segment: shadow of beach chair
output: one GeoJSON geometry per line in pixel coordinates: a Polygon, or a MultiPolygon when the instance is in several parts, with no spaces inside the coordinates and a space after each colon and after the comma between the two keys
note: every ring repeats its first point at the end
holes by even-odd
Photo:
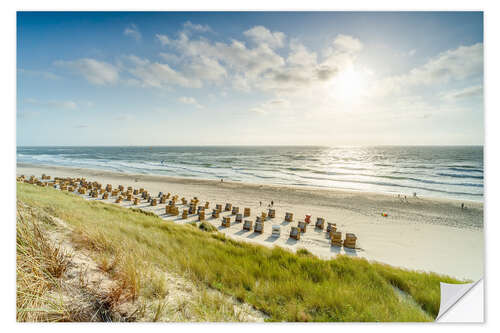
{"type": "Polygon", "coordinates": [[[278,225],[273,225],[272,228],[272,234],[270,234],[274,237],[280,237],[281,231],[281,227],[278,225]]]}

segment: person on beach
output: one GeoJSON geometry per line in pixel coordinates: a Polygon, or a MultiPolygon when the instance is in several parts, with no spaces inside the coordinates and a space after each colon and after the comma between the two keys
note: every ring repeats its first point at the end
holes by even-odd
{"type": "Polygon", "coordinates": [[[271,203],[271,207],[273,207],[274,203],[272,199],[271,203]]]}
{"type": "Polygon", "coordinates": [[[259,201],[260,206],[262,206],[262,201],[259,201]]]}
{"type": "Polygon", "coordinates": [[[461,204],[461,208],[463,211],[464,207],[464,203],[461,204]]]}

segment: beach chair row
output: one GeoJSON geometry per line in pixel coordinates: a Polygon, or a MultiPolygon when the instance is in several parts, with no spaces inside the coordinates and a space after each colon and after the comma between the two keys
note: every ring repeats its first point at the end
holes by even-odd
{"type": "MultiPolygon", "coordinates": [[[[152,206],[165,203],[165,214],[179,216],[179,208],[176,204],[180,197],[168,193],[159,192],[155,199],[145,188],[134,189],[130,186],[125,190],[123,184],[114,189],[110,183],[104,187],[101,183],[88,181],[84,178],[58,177],[52,178],[48,175],[42,174],[41,180],[32,175],[28,178],[23,175],[16,177],[16,181],[43,186],[52,186],[61,190],[72,192],[76,191],[80,194],[96,198],[100,195],[103,201],[116,196],[115,203],[120,203],[124,200],[138,205],[143,199],[152,206]]],[[[264,230],[264,220],[276,218],[276,209],[269,208],[267,213],[263,212],[255,218],[255,222],[243,218],[251,216],[251,208],[245,208],[241,214],[238,206],[234,206],[230,203],[226,203],[223,210],[222,204],[217,204],[212,211],[212,218],[219,218],[222,211],[235,215],[235,223],[243,223],[242,229],[262,234],[264,230]]],[[[326,231],[333,246],[342,246],[355,249],[357,237],[352,233],[346,233],[342,240],[342,233],[338,231],[335,223],[327,223],[326,231]]],[[[183,209],[181,219],[187,219],[189,215],[197,214],[199,222],[205,220],[205,209],[209,209],[210,204],[207,200],[204,205],[199,205],[200,201],[196,196],[190,200],[188,209],[183,209]]],[[[307,231],[307,227],[311,221],[311,215],[307,213],[303,221],[299,221],[297,226],[291,226],[289,237],[298,240],[307,231]]],[[[325,219],[317,216],[315,228],[323,230],[325,226],[325,219]]],[[[281,237],[281,226],[272,225],[272,236],[281,237]]],[[[231,216],[223,216],[221,226],[226,227],[231,227],[231,216]]],[[[284,221],[292,223],[294,214],[286,211],[284,221]]],[[[188,205],[187,198],[181,197],[182,205],[188,205]]]]}

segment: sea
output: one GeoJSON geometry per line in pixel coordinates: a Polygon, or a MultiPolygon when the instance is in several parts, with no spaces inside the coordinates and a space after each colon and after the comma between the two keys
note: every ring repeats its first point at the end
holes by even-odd
{"type": "Polygon", "coordinates": [[[483,146],[396,146],[350,147],[288,146],[156,146],[66,147],[17,147],[17,162],[31,164],[76,167],[134,174],[163,175],[175,177],[198,178],[264,184],[343,189],[409,195],[415,193],[420,196],[483,201],[484,180],[483,175],[483,146]]]}

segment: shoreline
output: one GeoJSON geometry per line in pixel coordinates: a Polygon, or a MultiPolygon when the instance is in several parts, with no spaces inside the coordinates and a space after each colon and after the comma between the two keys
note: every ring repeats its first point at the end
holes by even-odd
{"type": "MultiPolygon", "coordinates": [[[[126,177],[143,178],[149,180],[164,180],[179,184],[183,184],[187,183],[194,184],[198,181],[201,184],[222,184],[219,180],[197,177],[178,177],[155,174],[141,174],[88,168],[64,166],[44,164],[33,164],[21,162],[16,163],[16,170],[20,168],[44,168],[65,171],[81,171],[98,176],[104,174],[111,176],[122,177],[126,177]]],[[[289,188],[299,190],[308,190],[334,192],[340,192],[354,194],[379,195],[394,198],[398,193],[384,192],[377,192],[343,188],[323,187],[319,186],[307,185],[274,184],[256,183],[241,181],[224,180],[224,184],[240,185],[245,186],[275,188],[289,188]]],[[[418,195],[418,199],[456,203],[460,205],[463,202],[474,206],[479,205],[482,207],[485,199],[477,200],[437,197],[432,196],[418,195]]],[[[409,200],[411,195],[406,194],[409,200]]]]}
{"type": "MultiPolygon", "coordinates": [[[[220,228],[220,219],[214,220],[210,217],[206,220],[231,238],[258,243],[267,246],[278,245],[295,251],[303,247],[322,258],[331,258],[339,254],[358,256],[395,266],[444,274],[460,278],[477,279],[483,276],[484,237],[483,228],[483,202],[423,197],[409,197],[407,202],[400,202],[396,195],[338,189],[308,188],[283,185],[264,185],[239,182],[208,180],[193,178],[177,178],[159,175],[136,175],[102,170],[25,164],[19,163],[15,173],[40,176],[43,172],[53,177],[83,177],[106,184],[143,187],[155,195],[161,191],[184,196],[188,199],[197,196],[202,202],[209,201],[211,209],[216,203],[232,202],[235,206],[252,208],[251,220],[261,211],[267,211],[267,204],[273,199],[276,212],[276,221],[266,222],[265,232],[261,235],[241,231],[241,224],[235,224],[228,228],[220,228]],[[335,222],[341,232],[354,232],[358,238],[357,249],[353,251],[330,247],[326,236],[313,227],[317,216],[324,217],[327,222],[335,222]],[[289,229],[308,213],[312,214],[312,223],[299,242],[292,242],[288,237],[289,229]],[[281,226],[281,238],[270,241],[270,224],[281,226]],[[294,222],[290,224],[281,220],[287,211],[294,212],[294,222]],[[468,209],[460,210],[460,202],[465,202],[468,209]],[[382,217],[380,212],[387,212],[390,216],[382,217]]],[[[197,219],[191,217],[186,220],[164,215],[164,207],[152,207],[142,202],[138,208],[155,212],[165,219],[180,223],[188,223],[197,219]]]]}

